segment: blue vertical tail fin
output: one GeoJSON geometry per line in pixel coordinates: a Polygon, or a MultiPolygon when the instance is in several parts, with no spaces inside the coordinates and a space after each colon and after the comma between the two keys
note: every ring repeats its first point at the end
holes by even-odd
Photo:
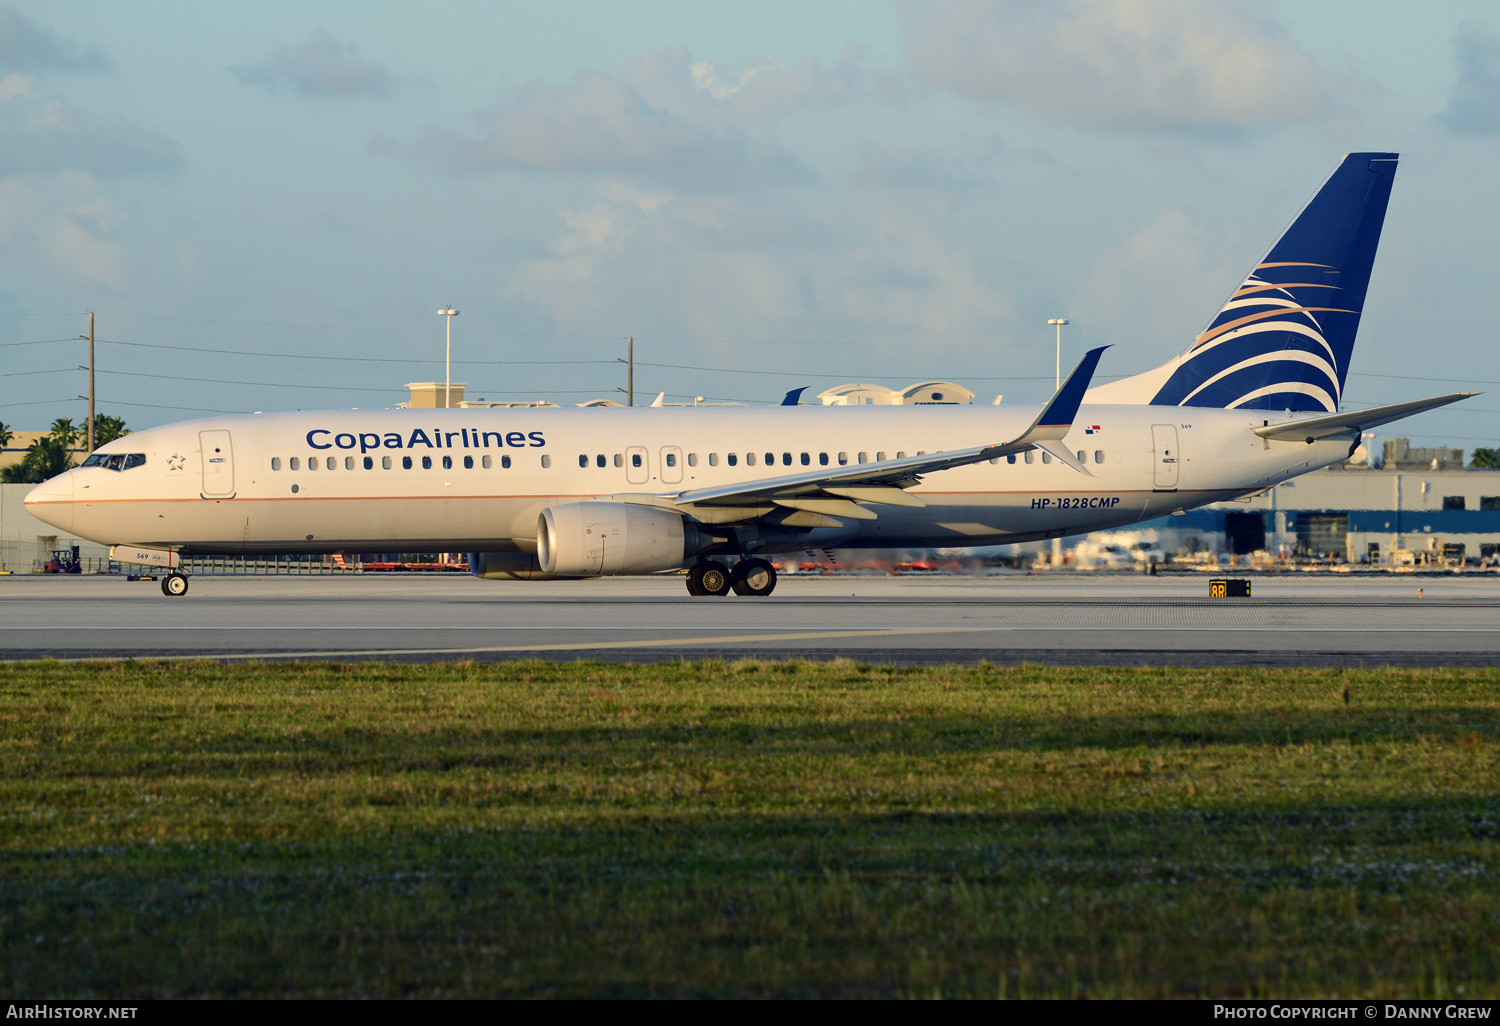
{"type": "Polygon", "coordinates": [[[1399,155],[1392,153],[1356,153],[1348,155],[1187,350],[1156,370],[1097,387],[1087,397],[1090,403],[1135,403],[1202,407],[1334,412],[1339,406],[1399,155]]]}

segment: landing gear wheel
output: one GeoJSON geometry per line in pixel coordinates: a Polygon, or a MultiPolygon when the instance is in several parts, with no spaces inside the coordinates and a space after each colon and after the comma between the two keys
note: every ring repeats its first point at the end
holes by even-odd
{"type": "Polygon", "coordinates": [[[726,595],[731,589],[731,576],[727,567],[715,562],[700,563],[699,586],[703,595],[716,597],[726,595]]]}
{"type": "Polygon", "coordinates": [[[178,597],[184,595],[188,589],[188,579],[185,575],[174,572],[163,578],[161,587],[163,594],[169,597],[178,597]]]}
{"type": "Polygon", "coordinates": [[[773,565],[764,559],[754,558],[737,563],[731,575],[732,586],[737,596],[764,597],[770,595],[776,585],[776,573],[773,565]]]}
{"type": "Polygon", "coordinates": [[[703,564],[695,564],[688,572],[686,576],[686,585],[688,593],[695,597],[702,597],[704,594],[701,583],[703,564]]]}

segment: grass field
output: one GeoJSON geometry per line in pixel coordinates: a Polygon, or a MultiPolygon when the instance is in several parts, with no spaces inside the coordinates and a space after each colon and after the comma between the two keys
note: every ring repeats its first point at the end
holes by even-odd
{"type": "Polygon", "coordinates": [[[1500,673],[1493,671],[1312,671],[991,668],[897,669],[838,663],[706,663],[634,667],[595,664],[425,665],[18,664],[0,667],[0,991],[11,997],[272,995],[635,996],[1500,996],[1500,673]]]}

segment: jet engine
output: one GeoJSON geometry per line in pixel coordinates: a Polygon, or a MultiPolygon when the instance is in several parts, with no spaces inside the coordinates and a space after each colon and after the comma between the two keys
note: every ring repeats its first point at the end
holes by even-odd
{"type": "Polygon", "coordinates": [[[541,512],[538,523],[537,560],[544,574],[591,577],[609,574],[647,574],[677,569],[693,557],[707,539],[701,539],[697,528],[675,511],[630,503],[590,501],[548,507],[541,512]]]}
{"type": "Polygon", "coordinates": [[[475,552],[467,555],[471,575],[486,580],[519,580],[536,581],[556,579],[558,575],[548,574],[542,571],[536,555],[523,552],[475,552]]]}

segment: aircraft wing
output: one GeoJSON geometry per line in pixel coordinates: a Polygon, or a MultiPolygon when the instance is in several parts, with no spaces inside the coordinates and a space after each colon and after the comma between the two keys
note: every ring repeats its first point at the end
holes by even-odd
{"type": "Polygon", "coordinates": [[[1355,411],[1349,411],[1271,424],[1253,429],[1255,435],[1274,440],[1311,441],[1331,435],[1362,431],[1471,397],[1480,393],[1460,393],[1355,411]]]}
{"type": "Polygon", "coordinates": [[[1040,447],[1081,472],[1087,473],[1057,443],[1067,435],[1105,346],[1089,351],[1028,428],[1013,440],[857,465],[820,467],[777,477],[688,490],[671,496],[677,506],[736,506],[763,505],[780,506],[826,515],[871,519],[876,515],[856,502],[910,506],[926,505],[919,497],[907,494],[904,489],[918,483],[921,475],[998,458],[1040,447]]]}

